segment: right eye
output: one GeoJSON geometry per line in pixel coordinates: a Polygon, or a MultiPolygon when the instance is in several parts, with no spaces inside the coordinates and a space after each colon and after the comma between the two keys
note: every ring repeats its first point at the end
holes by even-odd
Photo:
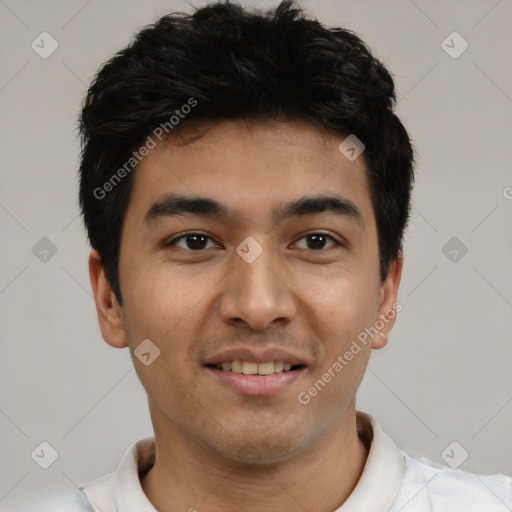
{"type": "Polygon", "coordinates": [[[193,232],[180,235],[176,237],[165,243],[165,247],[176,246],[181,248],[185,250],[197,252],[205,249],[208,242],[208,240],[213,241],[210,237],[202,233],[197,233],[193,232]],[[180,242],[183,245],[179,245],[180,242]]]}

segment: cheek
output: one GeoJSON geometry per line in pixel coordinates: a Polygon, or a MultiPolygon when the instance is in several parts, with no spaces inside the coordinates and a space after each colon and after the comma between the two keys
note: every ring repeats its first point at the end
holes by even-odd
{"type": "Polygon", "coordinates": [[[150,366],[146,366],[138,361],[134,353],[133,358],[138,376],[147,393],[157,405],[165,409],[165,404],[170,400],[177,408],[185,407],[190,393],[196,393],[196,380],[199,369],[192,364],[190,355],[194,348],[193,342],[197,337],[197,326],[201,324],[201,299],[205,300],[215,281],[211,276],[205,275],[203,279],[190,279],[178,268],[171,270],[171,266],[148,264],[130,268],[126,267],[126,274],[131,276],[126,282],[123,294],[123,321],[132,355],[142,340],[149,339],[158,347],[159,355],[150,366]]]}
{"type": "Polygon", "coordinates": [[[131,332],[140,335],[157,339],[173,337],[173,331],[179,329],[182,334],[184,327],[190,322],[190,315],[201,307],[202,300],[206,300],[218,279],[214,272],[201,272],[200,276],[195,274],[200,270],[195,271],[178,266],[173,267],[164,263],[148,263],[135,266],[125,266],[125,273],[127,278],[123,283],[123,308],[125,312],[125,327],[131,332]]]}
{"type": "Polygon", "coordinates": [[[368,292],[359,293],[349,285],[340,286],[337,293],[327,300],[327,294],[323,293],[323,300],[317,303],[317,315],[328,328],[323,330],[324,334],[321,341],[323,354],[318,366],[314,369],[298,400],[302,405],[307,401],[315,418],[323,418],[323,428],[327,428],[327,423],[332,426],[336,423],[354,398],[365,372],[371,351],[370,338],[359,337],[375,321],[373,298],[368,292]],[[332,414],[326,413],[325,408],[329,409],[332,414]],[[333,403],[337,405],[333,410],[333,403]]]}
{"type": "Polygon", "coordinates": [[[341,342],[346,340],[347,336],[355,336],[374,322],[378,298],[379,288],[366,277],[363,271],[362,275],[351,274],[339,276],[334,275],[326,276],[322,280],[314,279],[310,280],[303,276],[304,284],[304,290],[303,301],[311,308],[314,313],[328,329],[331,338],[341,342]]]}
{"type": "MultiPolygon", "coordinates": [[[[374,324],[378,287],[370,283],[368,278],[352,274],[349,279],[332,279],[324,283],[323,292],[308,296],[316,317],[320,319],[318,324],[321,331],[323,357],[311,378],[312,385],[319,380],[329,383],[321,390],[322,397],[317,402],[318,406],[331,400],[335,403],[353,396],[359,385],[366,369],[371,349],[371,339],[366,330],[374,324]]],[[[321,381],[317,386],[323,387],[321,381]]]]}

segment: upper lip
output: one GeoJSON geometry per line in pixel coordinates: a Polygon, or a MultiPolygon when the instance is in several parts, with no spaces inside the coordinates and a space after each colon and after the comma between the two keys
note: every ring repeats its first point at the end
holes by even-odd
{"type": "Polygon", "coordinates": [[[230,362],[234,360],[249,361],[260,363],[272,361],[281,361],[295,366],[299,365],[308,366],[308,359],[294,354],[288,351],[282,349],[270,347],[257,349],[253,347],[244,347],[240,348],[232,348],[215,354],[207,358],[203,364],[208,365],[217,364],[225,362],[230,362]]]}

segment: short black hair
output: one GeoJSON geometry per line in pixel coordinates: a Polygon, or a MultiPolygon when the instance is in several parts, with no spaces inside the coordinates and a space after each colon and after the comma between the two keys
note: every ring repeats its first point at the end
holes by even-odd
{"type": "Polygon", "coordinates": [[[82,147],[80,167],[80,205],[91,246],[98,251],[108,280],[118,300],[122,304],[118,268],[122,225],[133,185],[134,171],[141,156],[142,146],[151,139],[151,134],[167,134],[177,125],[182,126],[193,121],[232,119],[299,119],[319,125],[345,136],[353,134],[363,142],[371,197],[377,223],[381,282],[386,278],[391,262],[397,259],[402,249],[403,234],[409,218],[411,189],[414,179],[414,155],[410,139],[404,127],[393,111],[396,104],[395,88],[391,75],[357,35],[347,29],[326,27],[316,20],[308,18],[293,0],[285,0],[269,11],[249,11],[229,0],[212,3],[191,13],[170,13],[139,32],[130,44],[105,63],[92,81],[81,110],[79,125],[82,147]]]}

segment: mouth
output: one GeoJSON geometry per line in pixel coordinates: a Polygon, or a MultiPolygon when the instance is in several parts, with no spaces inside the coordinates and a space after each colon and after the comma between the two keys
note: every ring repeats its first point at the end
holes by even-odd
{"type": "Polygon", "coordinates": [[[270,361],[264,362],[246,361],[238,359],[231,360],[220,363],[208,364],[206,366],[223,372],[227,372],[244,375],[269,376],[282,373],[286,373],[296,371],[306,367],[305,365],[299,364],[292,365],[291,363],[280,360],[270,361]]]}
{"type": "Polygon", "coordinates": [[[269,396],[281,393],[292,386],[306,371],[308,367],[305,360],[279,350],[271,350],[257,354],[248,350],[232,350],[216,356],[205,362],[204,367],[217,383],[239,395],[252,396],[269,396]]]}

